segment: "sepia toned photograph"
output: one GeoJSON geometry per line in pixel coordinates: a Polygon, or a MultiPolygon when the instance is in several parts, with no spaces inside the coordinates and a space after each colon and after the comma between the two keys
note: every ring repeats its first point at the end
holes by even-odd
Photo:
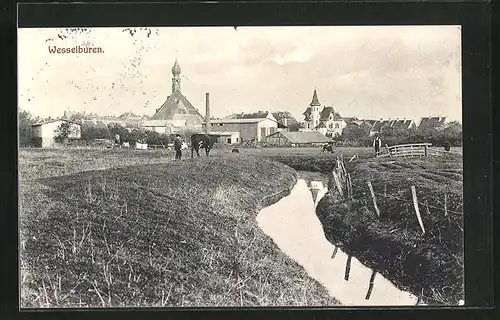
{"type": "Polygon", "coordinates": [[[20,308],[27,308],[252,307],[453,306],[464,305],[462,110],[461,26],[439,26],[162,27],[18,28],[18,135],[20,308]]]}

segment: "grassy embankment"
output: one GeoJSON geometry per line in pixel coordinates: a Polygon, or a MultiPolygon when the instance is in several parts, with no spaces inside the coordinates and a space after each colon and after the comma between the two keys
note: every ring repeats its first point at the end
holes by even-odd
{"type": "Polygon", "coordinates": [[[353,181],[353,201],[340,199],[335,193],[330,193],[319,202],[317,212],[329,241],[340,245],[346,252],[354,255],[363,263],[381,273],[401,288],[422,297],[428,304],[457,304],[463,297],[463,268],[462,159],[457,157],[443,158],[382,160],[362,161],[356,164],[345,165],[353,181]],[[410,186],[415,186],[422,218],[426,233],[423,235],[415,213],[410,186]],[[368,180],[372,182],[381,218],[376,215],[371,194],[367,185],[368,180]]]}
{"type": "MultiPolygon", "coordinates": [[[[43,151],[26,150],[20,152],[20,185],[21,261],[23,268],[22,307],[157,306],[250,306],[281,305],[329,305],[336,304],[323,287],[309,277],[303,269],[283,253],[258,227],[255,217],[266,195],[289,189],[296,181],[296,173],[287,166],[258,157],[231,155],[216,155],[210,158],[172,162],[159,152],[129,151],[81,151],[77,150],[43,151]]],[[[283,194],[268,199],[265,204],[278,200],[283,194]]]]}

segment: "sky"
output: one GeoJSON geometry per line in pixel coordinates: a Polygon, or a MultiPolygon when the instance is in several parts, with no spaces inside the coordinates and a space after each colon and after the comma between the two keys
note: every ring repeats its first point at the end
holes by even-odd
{"type": "Polygon", "coordinates": [[[171,93],[172,66],[177,58],[181,70],[181,91],[201,113],[205,115],[205,93],[210,93],[211,116],[223,117],[233,113],[263,111],[290,111],[299,121],[310,103],[315,87],[321,104],[332,107],[344,117],[357,117],[361,119],[400,118],[418,119],[423,116],[445,116],[450,120],[462,121],[461,64],[461,32],[459,26],[320,26],[308,27],[183,27],[137,28],[133,34],[126,28],[95,28],[75,30],[49,28],[37,29],[18,29],[18,82],[19,108],[29,111],[36,117],[61,117],[65,111],[83,111],[106,115],[118,115],[130,111],[136,114],[152,116],[171,93]],[[103,53],[57,54],[48,51],[55,46],[62,48],[85,46],[101,48],[103,53]]]}

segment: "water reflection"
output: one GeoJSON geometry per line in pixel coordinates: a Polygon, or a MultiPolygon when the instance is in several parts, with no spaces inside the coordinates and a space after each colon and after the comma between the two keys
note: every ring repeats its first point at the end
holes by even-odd
{"type": "Polygon", "coordinates": [[[384,305],[415,305],[418,298],[409,293],[399,290],[389,281],[381,275],[376,278],[377,272],[363,265],[353,256],[345,254],[341,249],[333,245],[325,238],[322,226],[316,215],[315,210],[317,204],[327,191],[325,178],[321,176],[310,177],[301,175],[296,185],[289,196],[282,199],[275,204],[263,209],[257,217],[258,224],[263,231],[272,238],[282,251],[305,268],[308,274],[326,287],[332,296],[338,300],[344,305],[358,306],[365,305],[377,306],[384,305]]]}

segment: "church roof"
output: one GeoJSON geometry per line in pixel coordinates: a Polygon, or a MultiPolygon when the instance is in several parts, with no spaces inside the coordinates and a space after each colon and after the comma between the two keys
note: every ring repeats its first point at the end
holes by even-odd
{"type": "Polygon", "coordinates": [[[155,120],[173,120],[176,115],[181,114],[189,114],[197,116],[204,120],[204,118],[199,112],[187,99],[180,91],[176,90],[171,96],[169,96],[162,106],[158,109],[154,116],[150,119],[155,120]]]}
{"type": "Polygon", "coordinates": [[[177,75],[181,73],[181,69],[177,61],[177,58],[176,60],[173,67],[172,68],[172,74],[177,74],[177,75]]]}
{"type": "Polygon", "coordinates": [[[311,100],[310,106],[319,106],[321,105],[318,98],[316,89],[315,88],[313,95],[312,102],[311,100]]]}

